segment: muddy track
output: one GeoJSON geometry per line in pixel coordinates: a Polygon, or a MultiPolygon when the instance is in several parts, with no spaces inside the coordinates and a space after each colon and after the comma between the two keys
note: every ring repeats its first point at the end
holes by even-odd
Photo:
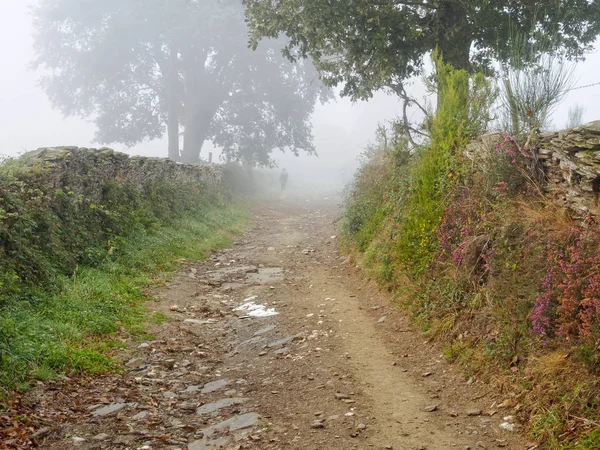
{"type": "Polygon", "coordinates": [[[368,282],[338,254],[333,223],[338,210],[334,203],[315,206],[274,204],[258,208],[250,230],[231,249],[214,255],[207,261],[187,266],[169,285],[152,293],[158,300],[147,307],[168,315],[171,320],[152,329],[155,341],[129,342],[120,355],[126,365],[123,373],[98,378],[45,383],[29,394],[28,401],[48,425],[36,438],[41,449],[324,449],[458,449],[527,448],[517,431],[508,431],[510,411],[499,406],[507,399],[477,381],[467,380],[445,362],[440,350],[413,330],[401,311],[390,305],[390,298],[368,282]]]}

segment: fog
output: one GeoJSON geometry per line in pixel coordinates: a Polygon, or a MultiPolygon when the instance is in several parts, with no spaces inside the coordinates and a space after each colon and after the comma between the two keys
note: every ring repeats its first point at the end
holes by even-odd
{"type": "MultiPolygon", "coordinates": [[[[0,76],[0,154],[12,156],[43,146],[73,145],[89,147],[99,146],[94,140],[96,126],[91,121],[73,117],[65,118],[60,111],[52,107],[47,95],[39,86],[40,71],[33,70],[30,66],[35,57],[32,35],[34,31],[30,9],[37,1],[1,0],[0,5],[0,52],[3,62],[0,76]]],[[[356,165],[356,157],[372,139],[378,124],[395,118],[399,113],[400,105],[396,97],[378,92],[371,101],[353,103],[347,99],[337,98],[324,104],[318,103],[310,119],[313,129],[315,149],[318,156],[282,154],[276,151],[271,155],[279,167],[285,167],[290,174],[290,183],[307,187],[322,185],[337,185],[348,181],[351,173],[356,165]]],[[[600,105],[593,100],[600,92],[600,84],[571,91],[553,117],[554,128],[561,128],[566,123],[569,107],[577,104],[584,107],[584,121],[600,119],[600,105]]],[[[166,136],[161,139],[149,140],[131,147],[121,144],[109,144],[112,148],[134,155],[166,157],[168,144],[166,136]]],[[[599,82],[600,53],[596,51],[576,68],[577,87],[599,82]]],[[[209,151],[213,152],[217,161],[221,151],[206,143],[202,149],[201,157],[206,158],[209,151]]],[[[416,85],[414,94],[418,97],[423,94],[423,88],[416,85]]]]}

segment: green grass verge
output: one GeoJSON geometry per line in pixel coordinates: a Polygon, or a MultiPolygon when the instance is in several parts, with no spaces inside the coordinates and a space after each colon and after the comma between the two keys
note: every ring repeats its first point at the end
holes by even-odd
{"type": "Polygon", "coordinates": [[[63,277],[57,281],[60,288],[57,292],[40,292],[37,298],[20,301],[12,300],[0,311],[0,335],[5,341],[2,346],[5,350],[0,356],[0,387],[6,395],[12,390],[25,390],[32,379],[49,379],[63,373],[76,374],[97,374],[117,369],[110,357],[111,349],[124,345],[120,339],[125,336],[146,337],[145,325],[149,320],[155,323],[164,321],[164,317],[148,317],[144,305],[146,298],[142,289],[164,279],[165,274],[174,270],[180,265],[181,258],[192,260],[202,260],[211,250],[225,248],[231,244],[231,236],[242,232],[249,218],[248,212],[240,206],[234,204],[226,206],[207,205],[162,227],[151,230],[139,226],[123,240],[110,256],[95,267],[80,267],[72,277],[63,277]]]}

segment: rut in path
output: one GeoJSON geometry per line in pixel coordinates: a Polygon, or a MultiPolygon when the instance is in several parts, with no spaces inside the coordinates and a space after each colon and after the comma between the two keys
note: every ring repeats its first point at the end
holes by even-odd
{"type": "Polygon", "coordinates": [[[93,379],[50,382],[37,388],[27,396],[37,415],[47,421],[47,428],[36,437],[42,449],[323,449],[458,449],[526,448],[517,433],[504,429],[512,427],[509,411],[498,406],[506,399],[487,390],[486,385],[464,381],[455,368],[444,362],[440,350],[415,333],[401,311],[389,305],[390,299],[368,282],[338,254],[333,221],[338,210],[334,204],[302,207],[279,204],[259,209],[250,230],[229,250],[213,255],[209,260],[186,267],[170,285],[153,293],[158,301],[147,306],[168,315],[172,320],[153,329],[155,341],[129,343],[121,355],[127,369],[122,373],[93,379]]]}

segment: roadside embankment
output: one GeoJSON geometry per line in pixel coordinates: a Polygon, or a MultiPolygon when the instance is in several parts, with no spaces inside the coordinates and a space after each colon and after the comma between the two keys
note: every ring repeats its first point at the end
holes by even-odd
{"type": "Polygon", "coordinates": [[[87,149],[72,147],[42,149],[3,163],[0,169],[0,385],[6,393],[15,388],[26,388],[28,380],[51,378],[64,373],[93,373],[114,369],[109,350],[119,344],[122,335],[143,335],[146,316],[143,308],[144,288],[151,284],[164,282],[169,272],[186,259],[199,259],[212,249],[226,246],[232,233],[238,231],[246,219],[246,212],[236,204],[224,184],[221,170],[214,166],[177,164],[163,159],[132,157],[107,149],[87,149]]]}
{"type": "Polygon", "coordinates": [[[346,249],[371,278],[378,279],[385,288],[395,293],[427,337],[443,342],[447,359],[461,365],[466,377],[477,383],[488,383],[505,395],[505,401],[491,407],[504,415],[516,418],[542,448],[599,448],[600,392],[600,326],[600,224],[598,202],[600,191],[600,132],[597,122],[557,133],[532,133],[521,137],[501,134],[478,136],[472,108],[481,107],[481,95],[460,91],[468,84],[457,82],[461,72],[450,72],[442,85],[444,101],[431,120],[429,140],[414,152],[407,152],[406,139],[399,139],[376,152],[360,170],[348,194],[340,233],[346,249]]]}

